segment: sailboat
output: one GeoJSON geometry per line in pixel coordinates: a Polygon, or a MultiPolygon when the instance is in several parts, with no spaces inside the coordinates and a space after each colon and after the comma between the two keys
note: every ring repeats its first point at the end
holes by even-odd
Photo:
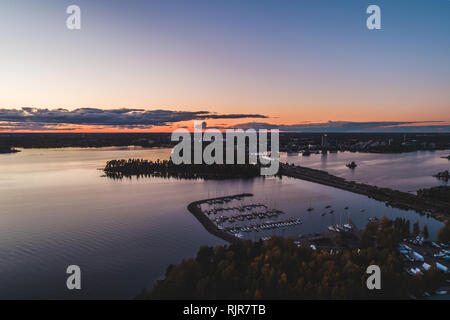
{"type": "Polygon", "coordinates": [[[341,215],[340,213],[339,220],[339,225],[337,225],[335,226],[336,230],[340,231],[338,232],[342,231],[346,231],[345,230],[342,226],[341,221],[341,215]]]}
{"type": "Polygon", "coordinates": [[[350,223],[349,218],[349,214],[347,214],[347,222],[345,225],[344,223],[344,227],[347,231],[352,229],[352,225],[350,223]]]}

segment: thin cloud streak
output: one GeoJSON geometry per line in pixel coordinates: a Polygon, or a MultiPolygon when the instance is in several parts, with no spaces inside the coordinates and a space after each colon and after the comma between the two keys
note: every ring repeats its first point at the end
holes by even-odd
{"type": "Polygon", "coordinates": [[[278,129],[283,132],[327,132],[331,133],[360,132],[440,132],[450,132],[450,125],[443,124],[444,121],[400,121],[362,122],[335,121],[330,121],[323,123],[308,123],[288,125],[280,125],[261,122],[250,122],[232,126],[232,128],[249,129],[247,128],[260,129],[278,129]]]}

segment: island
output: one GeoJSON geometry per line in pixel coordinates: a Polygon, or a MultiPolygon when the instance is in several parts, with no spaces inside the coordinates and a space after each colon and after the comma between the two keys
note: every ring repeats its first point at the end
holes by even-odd
{"type": "Polygon", "coordinates": [[[448,170],[447,170],[440,172],[433,176],[440,180],[447,181],[445,182],[449,181],[450,177],[450,174],[448,170]]]}
{"type": "Polygon", "coordinates": [[[260,170],[261,166],[258,164],[236,164],[232,165],[222,164],[213,164],[209,165],[205,164],[174,164],[172,160],[152,161],[141,159],[122,159],[108,161],[106,165],[103,169],[107,177],[118,179],[135,176],[140,177],[156,177],[182,179],[199,179],[210,180],[233,179],[239,178],[244,179],[254,178],[260,176],[260,170]]]}

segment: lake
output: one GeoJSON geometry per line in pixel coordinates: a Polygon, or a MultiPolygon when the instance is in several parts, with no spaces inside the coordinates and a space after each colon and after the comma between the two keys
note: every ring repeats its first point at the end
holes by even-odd
{"type": "Polygon", "coordinates": [[[448,185],[448,182],[436,179],[433,175],[444,170],[450,170],[450,160],[441,158],[450,154],[450,150],[441,150],[437,151],[421,151],[404,153],[388,154],[361,153],[355,152],[343,152],[323,154],[312,154],[309,156],[288,156],[284,152],[279,156],[281,161],[326,171],[333,175],[340,176],[346,179],[399,190],[414,193],[419,189],[442,185],[448,185]],[[353,171],[345,166],[352,161],[356,162],[357,166],[353,171]]]}
{"type": "MultiPolygon", "coordinates": [[[[296,235],[326,230],[327,226],[349,218],[359,227],[363,227],[371,216],[404,217],[428,226],[433,239],[442,223],[410,211],[388,208],[382,203],[349,192],[290,178],[260,178],[248,180],[202,181],[154,178],[113,180],[103,176],[101,169],[107,160],[134,157],[150,159],[168,159],[170,149],[143,149],[130,147],[121,148],[79,149],[75,148],[57,149],[26,149],[19,153],[0,155],[0,294],[1,299],[32,298],[88,298],[133,298],[144,287],[151,288],[155,281],[163,277],[167,266],[195,255],[201,245],[224,245],[224,241],[208,233],[186,208],[190,202],[202,199],[248,192],[255,194],[251,201],[263,203],[286,212],[286,217],[302,218],[303,224],[273,232],[280,235],[296,235]],[[72,264],[80,265],[82,272],[82,291],[70,291],[66,289],[66,267],[72,264]],[[336,213],[322,216],[326,205],[331,205],[336,213]],[[312,212],[305,211],[310,205],[316,209],[312,212]]],[[[321,155],[313,155],[307,160],[298,156],[300,164],[328,170],[332,173],[349,174],[340,165],[351,159],[362,164],[354,171],[358,176],[366,170],[374,182],[378,177],[369,166],[370,156],[344,153],[327,156],[325,161],[321,155]]],[[[396,157],[401,156],[408,163],[415,163],[416,170],[422,162],[424,172],[434,170],[439,153],[391,155],[394,165],[379,165],[381,155],[372,155],[375,168],[399,170],[408,177],[410,189],[433,182],[421,180],[422,174],[402,169],[396,157]],[[418,175],[418,180],[411,179],[411,175],[418,175]],[[423,160],[413,162],[418,156],[423,160]]],[[[383,170],[383,175],[390,177],[390,183],[405,186],[402,178],[396,179],[383,170]]],[[[447,165],[448,160],[440,159],[447,165]]]]}

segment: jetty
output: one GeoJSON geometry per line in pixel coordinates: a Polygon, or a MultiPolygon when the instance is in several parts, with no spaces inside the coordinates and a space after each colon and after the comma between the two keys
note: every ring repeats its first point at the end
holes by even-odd
{"type": "Polygon", "coordinates": [[[282,221],[267,222],[260,224],[249,225],[239,226],[230,226],[225,228],[224,230],[229,232],[233,234],[237,234],[240,232],[250,232],[255,231],[257,232],[261,230],[266,230],[280,228],[284,228],[295,225],[302,224],[302,220],[298,218],[297,219],[293,218],[292,218],[282,221]]]}

